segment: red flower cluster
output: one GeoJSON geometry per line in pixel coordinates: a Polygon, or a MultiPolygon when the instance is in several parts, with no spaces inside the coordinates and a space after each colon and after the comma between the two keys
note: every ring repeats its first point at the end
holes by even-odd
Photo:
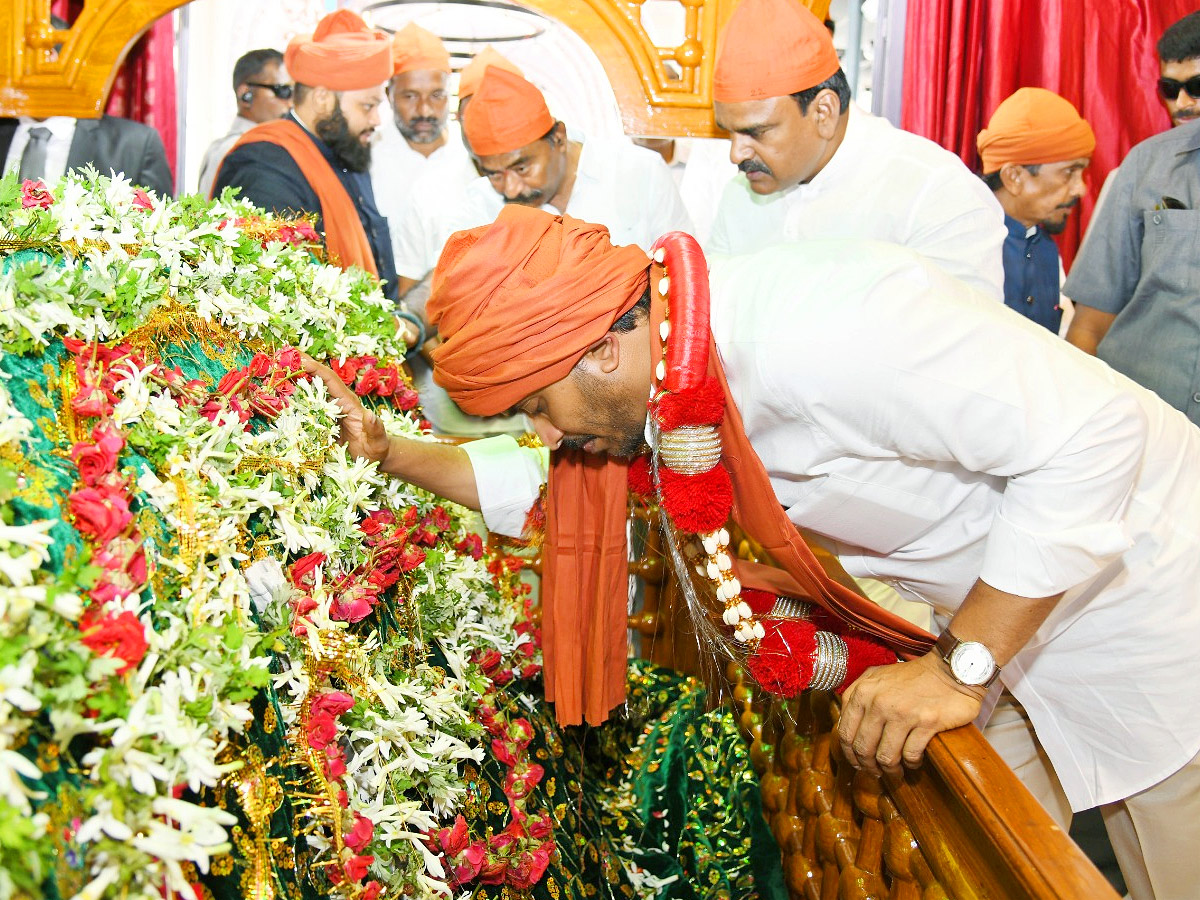
{"type": "Polygon", "coordinates": [[[339,781],[346,773],[344,750],[336,740],[338,727],[336,722],[340,716],[354,706],[354,698],[345,692],[334,691],[316,695],[308,703],[308,714],[305,725],[306,739],[310,748],[324,754],[323,764],[325,778],[339,781]]]}
{"type": "MultiPolygon", "coordinates": [[[[239,217],[233,220],[232,224],[245,230],[248,234],[259,237],[264,248],[272,241],[286,243],[296,246],[322,243],[321,237],[307,220],[301,219],[291,220],[273,219],[267,220],[257,216],[251,217],[239,217]]],[[[217,224],[217,230],[222,230],[229,224],[229,220],[225,220],[217,224]]]]}
{"type": "Polygon", "coordinates": [[[27,179],[22,182],[21,191],[22,208],[38,208],[45,209],[50,207],[55,201],[47,186],[40,180],[33,180],[27,179]]]}
{"type": "Polygon", "coordinates": [[[77,391],[72,403],[72,410],[78,415],[86,417],[105,417],[110,415],[120,398],[114,389],[122,375],[115,371],[120,362],[129,362],[140,369],[145,367],[144,359],[127,344],[120,344],[110,347],[97,343],[90,343],[71,338],[64,338],[63,343],[67,350],[75,355],[77,391]]]}
{"type": "Polygon", "coordinates": [[[350,357],[343,361],[330,360],[328,364],[345,384],[350,387],[360,396],[375,396],[389,399],[397,409],[410,414],[409,418],[415,420],[422,429],[428,430],[431,426],[427,419],[419,418],[419,397],[404,377],[398,364],[383,365],[376,356],[365,355],[357,357],[350,357]]]}
{"type": "MultiPolygon", "coordinates": [[[[83,485],[67,496],[67,506],[76,529],[91,548],[91,563],[101,572],[88,590],[89,605],[80,620],[81,642],[97,655],[110,655],[123,661],[119,673],[124,674],[140,663],[148,648],[144,623],[128,609],[114,614],[106,611],[127,597],[139,593],[148,581],[148,567],[140,533],[132,524],[128,478],[118,473],[117,464],[126,439],[110,421],[101,421],[92,428],[90,440],[77,442],[70,451],[83,485]]],[[[95,372],[84,366],[84,378],[95,372]]],[[[94,388],[107,399],[103,386],[94,388]]]]}
{"type": "Polygon", "coordinates": [[[153,211],[154,207],[152,199],[143,189],[135,187],[133,190],[134,198],[131,204],[135,207],[147,211],[153,211]]]}
{"type": "Polygon", "coordinates": [[[296,381],[304,375],[299,351],[293,348],[286,348],[274,354],[256,353],[247,366],[227,372],[218,382],[216,394],[201,407],[201,414],[213,422],[225,411],[233,411],[248,430],[251,417],[257,414],[272,420],[287,407],[296,389],[296,381]]]}
{"type": "Polygon", "coordinates": [[[143,624],[135,614],[126,610],[116,615],[105,614],[99,605],[87,608],[80,621],[81,641],[98,656],[109,655],[124,661],[118,673],[124,674],[137,666],[143,658],[148,648],[143,624]]]}

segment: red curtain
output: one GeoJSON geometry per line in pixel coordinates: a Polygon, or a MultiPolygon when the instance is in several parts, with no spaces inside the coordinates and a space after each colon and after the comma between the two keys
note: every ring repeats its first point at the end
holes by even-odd
{"type": "MultiPolygon", "coordinates": [[[[171,170],[175,173],[177,150],[177,121],[174,23],[172,15],[167,14],[154,23],[132,47],[116,76],[106,108],[108,114],[140,121],[155,128],[161,136],[171,170]]],[[[85,0],[53,0],[52,13],[73,24],[83,7],[85,0]]]]}
{"type": "Polygon", "coordinates": [[[975,171],[979,166],[974,139],[998,104],[1021,86],[1036,86],[1055,91],[1074,103],[1096,132],[1097,146],[1088,175],[1088,194],[1059,240],[1065,266],[1070,264],[1105,178],[1135,144],[1169,126],[1169,119],[1156,93],[1158,66],[1154,45],[1165,28],[1196,8],[1196,0],[908,0],[902,123],[905,128],[931,138],[959,155],[975,171]]]}

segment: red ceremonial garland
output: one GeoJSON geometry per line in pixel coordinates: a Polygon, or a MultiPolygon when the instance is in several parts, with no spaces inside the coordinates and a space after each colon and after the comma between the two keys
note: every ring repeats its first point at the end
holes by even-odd
{"type": "MultiPolygon", "coordinates": [[[[657,489],[659,502],[675,530],[696,536],[682,550],[695,570],[715,585],[717,598],[724,604],[723,622],[733,630],[733,639],[745,648],[747,670],[764,689],[781,696],[793,696],[810,687],[842,691],[869,667],[897,661],[894,652],[813,605],[742,587],[734,574],[726,524],[732,512],[733,490],[730,476],[721,457],[721,439],[717,429],[724,417],[726,398],[719,381],[707,374],[710,337],[708,275],[702,252],[691,236],[676,231],[656,241],[653,257],[667,270],[657,288],[667,299],[669,317],[660,328],[665,354],[656,371],[660,386],[650,403],[651,418],[659,433],[653,459],[641,456],[629,468],[629,487],[636,495],[647,496],[657,489]]],[[[679,572],[680,579],[690,578],[690,572],[679,572]]]]}

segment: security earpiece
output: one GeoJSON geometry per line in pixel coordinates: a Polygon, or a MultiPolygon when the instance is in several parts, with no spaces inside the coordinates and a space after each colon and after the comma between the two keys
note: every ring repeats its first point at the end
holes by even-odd
{"type": "Polygon", "coordinates": [[[239,100],[244,103],[249,104],[253,99],[253,90],[247,90],[240,95],[239,96],[239,100]]]}

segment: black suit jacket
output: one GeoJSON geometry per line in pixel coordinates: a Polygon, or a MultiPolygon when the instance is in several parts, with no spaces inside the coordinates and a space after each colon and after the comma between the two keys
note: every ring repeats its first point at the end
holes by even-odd
{"type": "MultiPolygon", "coordinates": [[[[135,184],[152,189],[161,196],[173,196],[173,180],[161,138],[156,130],[147,125],[122,118],[105,115],[98,119],[78,119],[68,155],[67,170],[81,169],[90,163],[101,174],[108,175],[110,170],[123,173],[135,184]]],[[[10,145],[18,124],[17,119],[0,119],[0,159],[7,161],[10,145]]]]}

